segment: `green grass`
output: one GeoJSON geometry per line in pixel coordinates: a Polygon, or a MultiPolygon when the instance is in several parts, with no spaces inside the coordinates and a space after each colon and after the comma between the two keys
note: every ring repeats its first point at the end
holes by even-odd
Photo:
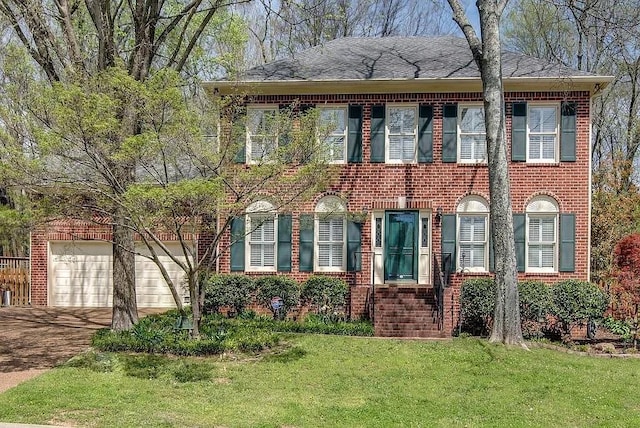
{"type": "MultiPolygon", "coordinates": [[[[451,341],[410,341],[313,335],[298,335],[288,339],[290,347],[275,355],[237,359],[216,357],[204,358],[168,358],[157,364],[159,368],[146,374],[144,359],[124,355],[98,356],[100,364],[58,368],[0,395],[0,421],[13,422],[66,424],[75,426],[232,427],[349,427],[476,426],[587,427],[640,426],[640,359],[610,359],[571,355],[547,349],[520,350],[491,345],[476,339],[458,339],[451,341]],[[126,367],[143,376],[126,376],[126,367]]],[[[145,364],[156,365],[153,358],[145,364]]]]}

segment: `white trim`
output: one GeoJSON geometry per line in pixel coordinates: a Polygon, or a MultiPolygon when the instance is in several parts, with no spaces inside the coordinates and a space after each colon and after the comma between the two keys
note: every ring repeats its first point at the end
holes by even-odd
{"type": "MultiPolygon", "coordinates": [[[[316,205],[314,217],[314,271],[323,272],[346,272],[347,262],[347,237],[346,204],[340,197],[329,195],[320,199],[316,205]],[[342,219],[342,259],[340,267],[332,266],[320,266],[319,259],[319,232],[321,220],[332,220],[334,219],[342,219]]],[[[338,241],[324,241],[322,242],[334,243],[338,241]]]]}
{"type": "Polygon", "coordinates": [[[474,109],[479,108],[483,113],[484,118],[484,105],[476,103],[458,103],[457,110],[458,114],[457,119],[457,162],[464,164],[487,164],[486,132],[486,127],[484,132],[470,132],[465,134],[472,135],[478,135],[476,136],[484,135],[485,147],[485,155],[484,159],[478,159],[474,145],[473,150],[473,159],[461,159],[462,137],[463,132],[461,128],[462,118],[462,113],[463,109],[474,109]]]}
{"type": "MultiPolygon", "coordinates": [[[[527,103],[526,140],[526,163],[559,163],[560,134],[560,103],[538,102],[533,102],[531,103],[527,103]],[[530,141],[532,133],[530,129],[531,113],[532,108],[555,108],[555,132],[554,155],[554,159],[546,158],[530,158],[530,141]]],[[[552,135],[552,133],[543,132],[539,132],[538,135],[552,135]]]]}
{"type": "MultiPolygon", "coordinates": [[[[489,204],[484,198],[475,195],[471,195],[464,198],[458,205],[456,209],[456,264],[462,272],[489,272],[489,238],[490,234],[489,221],[489,204]],[[462,217],[467,217],[482,218],[484,221],[484,242],[482,243],[484,247],[483,251],[484,255],[483,266],[479,266],[473,267],[465,266],[468,262],[463,263],[461,247],[462,241],[460,236],[461,232],[461,221],[462,217]]],[[[464,242],[477,246],[481,242],[472,240],[464,242]]]]}
{"type": "MultiPolygon", "coordinates": [[[[418,104],[414,103],[394,103],[385,105],[385,163],[390,164],[410,164],[417,163],[418,141],[418,131],[419,113],[418,104]],[[391,109],[402,109],[407,110],[411,109],[414,111],[413,148],[413,154],[411,159],[390,159],[389,151],[390,149],[390,134],[391,134],[389,126],[390,121],[389,118],[391,109]]],[[[406,133],[401,133],[400,136],[409,135],[406,133]]]]}
{"type": "MultiPolygon", "coordinates": [[[[250,116],[250,111],[274,112],[276,117],[279,113],[279,106],[270,104],[264,105],[259,104],[255,105],[251,105],[247,106],[246,118],[245,131],[245,159],[247,164],[256,164],[260,162],[254,161],[251,156],[252,150],[251,133],[249,128],[250,116]]],[[[278,135],[276,130],[274,145],[274,150],[277,150],[278,146],[278,135]]]]}
{"type": "Polygon", "coordinates": [[[245,218],[245,237],[244,241],[245,249],[245,272],[273,272],[277,271],[278,249],[278,217],[272,204],[265,201],[256,201],[247,208],[245,218]],[[251,266],[251,234],[255,229],[251,227],[252,218],[273,218],[273,266],[251,266]]]}
{"type": "Polygon", "coordinates": [[[529,201],[526,208],[525,237],[525,272],[532,273],[557,273],[559,264],[559,207],[556,200],[548,196],[538,196],[529,201]],[[533,267],[529,266],[529,256],[531,243],[530,236],[530,221],[532,218],[537,219],[553,218],[554,222],[554,237],[553,242],[549,241],[539,241],[542,243],[537,245],[553,245],[553,267],[533,267]]]}
{"type": "MultiPolygon", "coordinates": [[[[333,158],[333,153],[328,152],[328,163],[333,164],[346,164],[347,162],[348,151],[347,148],[348,144],[349,128],[349,120],[348,105],[342,104],[333,105],[329,104],[325,104],[317,107],[319,113],[318,117],[318,121],[321,122],[322,112],[324,110],[343,110],[344,114],[344,123],[345,125],[343,135],[344,138],[343,147],[342,159],[338,160],[333,158]]],[[[326,137],[329,138],[333,136],[338,136],[333,132],[329,132],[326,137]]],[[[320,126],[327,125],[329,124],[325,124],[319,123],[320,126]]]]}

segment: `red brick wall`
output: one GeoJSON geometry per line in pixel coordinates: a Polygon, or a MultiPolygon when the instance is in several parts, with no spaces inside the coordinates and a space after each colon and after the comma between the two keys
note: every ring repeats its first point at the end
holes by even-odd
{"type": "MultiPolygon", "coordinates": [[[[342,195],[347,202],[349,212],[370,212],[374,209],[397,209],[397,197],[406,196],[408,209],[443,207],[444,213],[454,213],[460,199],[469,194],[478,194],[489,200],[488,171],[486,166],[442,162],[442,117],[444,105],[462,102],[482,102],[481,93],[439,93],[422,94],[409,93],[401,94],[280,96],[255,96],[249,101],[253,104],[278,104],[298,102],[302,104],[329,105],[363,104],[363,163],[342,165],[339,177],[327,193],[342,195]],[[390,165],[370,162],[370,121],[371,107],[377,103],[428,103],[434,106],[433,137],[433,164],[390,165]]],[[[520,273],[518,279],[540,279],[548,283],[570,278],[588,280],[590,169],[589,114],[589,92],[511,92],[504,94],[507,105],[506,120],[509,160],[511,155],[510,139],[511,131],[511,102],[549,101],[553,102],[572,101],[577,103],[576,161],[553,164],[531,164],[516,162],[509,164],[513,213],[524,213],[528,200],[539,195],[549,195],[557,200],[561,213],[574,213],[576,217],[576,248],[575,273],[536,274],[520,273]]],[[[370,255],[371,247],[371,219],[367,217],[362,234],[363,256],[361,272],[340,274],[352,287],[350,313],[359,318],[369,313],[371,273],[370,255]]],[[[460,285],[469,274],[454,274],[446,295],[448,302],[445,306],[447,316],[443,330],[450,334],[457,324],[459,308],[458,298],[460,285]]],[[[311,274],[298,271],[298,216],[302,213],[312,213],[319,197],[294,209],[292,269],[291,276],[301,282],[311,274]]],[[[432,252],[439,256],[441,245],[440,228],[433,226],[432,231],[432,252]]],[[[222,258],[220,265],[221,272],[229,272],[229,260],[227,256],[222,258]]],[[[414,290],[414,299],[429,291],[414,290]]],[[[388,300],[397,291],[382,292],[388,300]]],[[[385,331],[385,335],[396,335],[393,331],[385,331]]],[[[224,241],[224,246],[229,244],[228,235],[224,241]]],[[[403,291],[403,300],[409,298],[403,291]]]]}
{"type": "MultiPolygon", "coordinates": [[[[330,105],[363,104],[363,163],[342,165],[339,176],[328,193],[342,195],[347,202],[348,212],[361,213],[383,208],[396,209],[398,196],[407,197],[407,209],[443,207],[444,213],[454,213],[458,201],[468,194],[478,194],[488,199],[488,172],[486,166],[442,162],[442,114],[444,105],[459,102],[482,102],[481,93],[408,93],[400,94],[277,96],[254,96],[250,103],[278,104],[297,102],[301,104],[330,105]],[[390,165],[370,163],[370,108],[377,103],[410,103],[428,103],[434,106],[433,137],[433,164],[390,165]]],[[[520,279],[540,279],[549,283],[568,278],[588,280],[589,214],[590,185],[589,92],[505,92],[507,137],[511,132],[511,102],[530,101],[573,101],[577,103],[577,116],[576,161],[553,164],[528,164],[524,162],[511,163],[509,169],[510,174],[513,211],[523,213],[530,198],[542,194],[554,197],[558,202],[561,213],[574,213],[576,217],[576,256],[574,273],[536,274],[520,274],[520,279]]],[[[47,231],[41,230],[34,232],[32,239],[32,304],[47,304],[47,284],[46,269],[47,241],[55,239],[107,239],[108,231],[95,225],[76,223],[72,228],[59,223],[47,231]]],[[[355,317],[364,317],[370,314],[371,284],[371,222],[368,216],[363,226],[362,243],[362,272],[337,274],[351,285],[350,314],[355,317]]],[[[312,213],[321,194],[316,200],[303,204],[293,211],[292,262],[291,276],[301,282],[312,274],[298,270],[298,218],[301,213],[312,213]]],[[[447,314],[443,331],[450,335],[457,323],[459,286],[467,275],[455,274],[452,278],[452,287],[447,289],[445,310],[447,314]]],[[[432,252],[439,256],[441,245],[440,229],[434,225],[432,229],[432,252]]],[[[219,271],[230,272],[228,252],[219,260],[219,271]]],[[[431,291],[418,289],[413,292],[415,298],[427,295],[431,291]]],[[[230,242],[228,233],[221,242],[221,248],[228,248],[230,242]]],[[[396,292],[389,290],[381,293],[389,299],[396,292]]],[[[510,142],[507,153],[510,159],[510,142]]],[[[404,299],[410,298],[403,292],[404,299]]]]}

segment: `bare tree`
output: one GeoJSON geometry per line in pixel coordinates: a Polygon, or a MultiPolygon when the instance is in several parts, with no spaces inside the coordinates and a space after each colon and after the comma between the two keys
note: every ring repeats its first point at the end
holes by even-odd
{"type": "Polygon", "coordinates": [[[490,341],[526,346],[521,332],[515,246],[508,168],[501,58],[500,19],[508,0],[478,0],[477,5],[479,13],[482,39],[478,37],[459,0],[448,0],[454,19],[466,37],[475,61],[480,71],[483,89],[489,177],[490,209],[490,218],[495,254],[495,277],[497,288],[493,326],[490,341]]]}

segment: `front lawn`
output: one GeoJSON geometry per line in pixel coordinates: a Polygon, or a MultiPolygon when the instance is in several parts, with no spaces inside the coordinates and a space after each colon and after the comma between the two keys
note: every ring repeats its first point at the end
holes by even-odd
{"type": "Polygon", "coordinates": [[[492,426],[640,426],[640,359],[610,359],[572,355],[545,349],[526,351],[495,346],[476,339],[455,339],[451,341],[419,341],[329,336],[304,334],[285,338],[290,347],[281,354],[239,357],[145,357],[120,354],[98,354],[93,368],[73,367],[58,368],[0,395],[0,421],[81,426],[282,427],[492,426]],[[206,381],[190,375],[206,373],[206,381]]]}

